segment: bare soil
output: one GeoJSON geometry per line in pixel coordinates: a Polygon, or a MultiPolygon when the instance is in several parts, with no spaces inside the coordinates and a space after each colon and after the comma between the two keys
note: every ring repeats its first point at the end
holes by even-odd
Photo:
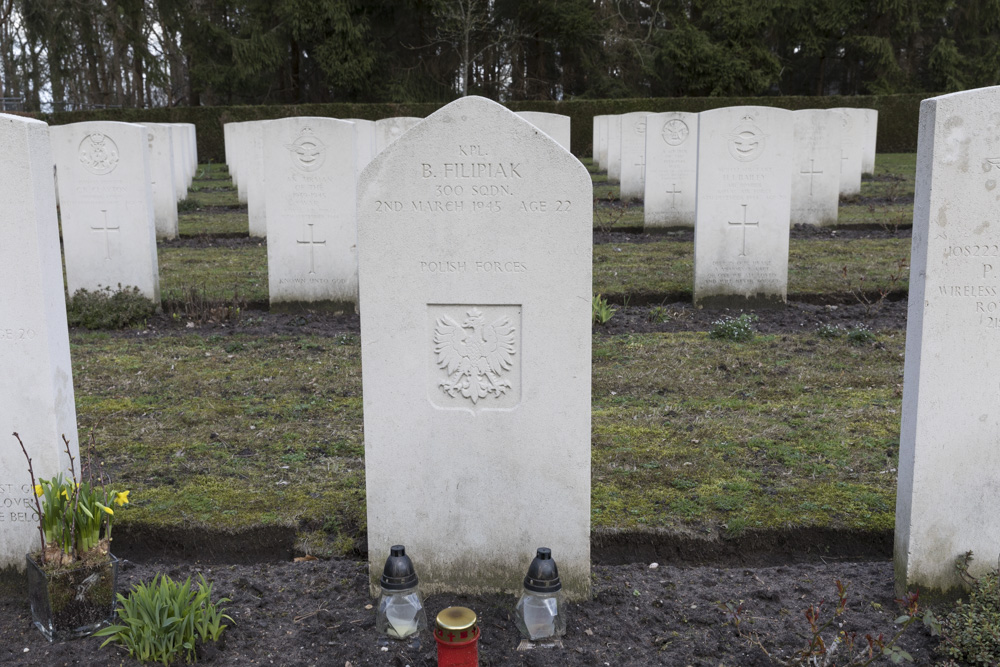
{"type": "MultiPolygon", "coordinates": [[[[815,558],[812,562],[756,568],[703,566],[691,567],[644,563],[593,567],[593,596],[589,601],[567,604],[568,629],[563,648],[517,651],[520,640],[512,618],[514,595],[434,595],[425,600],[429,620],[448,605],[466,606],[477,612],[482,633],[479,648],[481,666],[651,665],[704,666],[760,666],[776,664],[769,656],[786,658],[807,645],[808,628],[803,611],[824,600],[820,614],[827,619],[836,605],[836,579],[848,584],[848,610],[832,628],[856,634],[863,645],[865,634],[893,636],[898,609],[893,600],[891,562],[852,562],[815,558]],[[739,632],[724,608],[727,602],[743,606],[739,632]]],[[[394,643],[385,650],[378,643],[365,563],[347,558],[324,561],[213,565],[168,560],[124,563],[120,582],[125,589],[160,572],[182,580],[201,573],[214,583],[214,593],[231,599],[226,605],[234,621],[221,645],[204,651],[200,662],[212,665],[357,666],[366,665],[416,666],[436,665],[436,649],[428,633],[419,651],[394,643]]],[[[114,666],[139,664],[118,648],[99,648],[101,640],[89,639],[49,644],[31,624],[26,595],[7,590],[0,598],[0,664],[48,667],[54,665],[114,666]]],[[[936,642],[918,622],[908,629],[898,644],[914,656],[916,665],[931,665],[936,642]]],[[[828,645],[835,632],[824,634],[828,645]]]]}

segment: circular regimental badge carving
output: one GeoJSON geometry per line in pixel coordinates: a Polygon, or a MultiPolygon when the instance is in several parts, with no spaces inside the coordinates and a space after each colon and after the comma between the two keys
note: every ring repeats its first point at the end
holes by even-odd
{"type": "Polygon", "coordinates": [[[79,159],[84,168],[96,175],[106,175],[115,169],[119,161],[119,154],[117,146],[113,140],[105,134],[95,132],[85,137],[82,141],[79,148],[79,159]]]}
{"type": "Polygon", "coordinates": [[[669,119],[663,126],[661,133],[663,139],[669,146],[677,146],[683,143],[689,135],[689,129],[686,123],[679,119],[669,119]]]}
{"type": "Polygon", "coordinates": [[[752,117],[746,116],[733,130],[728,137],[728,145],[730,154],[737,160],[743,162],[753,161],[761,156],[765,148],[766,136],[762,130],[754,124],[752,117]]]}
{"type": "Polygon", "coordinates": [[[634,125],[634,132],[639,135],[644,135],[646,131],[646,122],[644,118],[638,120],[634,125]]]}
{"type": "Polygon", "coordinates": [[[300,170],[310,172],[319,169],[325,161],[327,147],[319,138],[315,136],[311,128],[305,126],[293,143],[286,145],[294,166],[300,170]]]}

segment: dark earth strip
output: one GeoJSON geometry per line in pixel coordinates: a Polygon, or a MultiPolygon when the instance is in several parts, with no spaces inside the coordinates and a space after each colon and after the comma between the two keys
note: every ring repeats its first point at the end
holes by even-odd
{"type": "MultiPolygon", "coordinates": [[[[863,646],[865,634],[894,636],[898,611],[892,588],[892,567],[890,561],[856,562],[816,557],[810,563],[753,568],[688,567],[648,563],[593,567],[593,596],[589,601],[567,604],[568,626],[563,648],[517,652],[519,637],[511,615],[516,599],[511,595],[433,595],[425,600],[429,620],[448,605],[468,606],[478,614],[482,636],[478,647],[481,667],[647,666],[752,667],[776,664],[766,654],[784,658],[806,646],[806,608],[822,601],[821,621],[829,617],[836,605],[838,580],[847,585],[847,612],[833,628],[855,634],[863,646]],[[740,609],[739,632],[724,608],[740,609]]],[[[235,623],[225,632],[223,645],[203,651],[200,663],[214,666],[277,665],[285,667],[369,665],[429,667],[437,664],[433,640],[426,634],[421,649],[413,650],[394,644],[383,651],[377,641],[366,563],[349,559],[216,566],[170,559],[140,563],[125,561],[120,579],[122,589],[161,571],[180,581],[203,574],[214,584],[214,596],[232,599],[226,606],[235,623]]],[[[49,644],[31,625],[25,594],[9,590],[0,595],[0,665],[44,667],[59,665],[106,667],[138,664],[111,646],[101,649],[99,638],[49,644]]],[[[918,623],[907,630],[898,644],[912,655],[917,666],[931,665],[936,640],[918,623]]],[[[829,645],[834,631],[826,631],[825,639],[829,645]]]]}

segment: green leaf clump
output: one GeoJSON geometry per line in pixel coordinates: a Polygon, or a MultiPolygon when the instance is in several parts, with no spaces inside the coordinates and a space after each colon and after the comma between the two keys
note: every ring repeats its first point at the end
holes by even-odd
{"type": "Polygon", "coordinates": [[[158,574],[150,585],[139,583],[134,586],[128,597],[119,594],[117,612],[120,623],[99,630],[94,636],[109,637],[101,646],[114,642],[124,646],[132,657],[142,662],[157,662],[168,666],[182,657],[189,664],[197,661],[196,645],[218,641],[227,625],[223,624],[224,619],[233,622],[220,605],[231,600],[222,597],[216,604],[211,601],[212,585],[200,574],[197,589],[193,588],[190,576],[183,584],[177,584],[167,576],[158,574]]]}
{"type": "Polygon", "coordinates": [[[117,291],[107,287],[93,291],[78,289],[67,302],[67,317],[69,326],[90,329],[119,329],[136,325],[145,321],[156,312],[157,304],[141,293],[137,287],[122,287],[119,283],[117,291]]]}
{"type": "Polygon", "coordinates": [[[968,552],[956,560],[956,570],[971,585],[966,601],[959,600],[953,609],[940,622],[940,632],[942,640],[939,650],[949,657],[971,665],[993,666],[1000,664],[1000,585],[996,568],[978,578],[972,577],[967,571],[972,558],[972,552],[968,552]]]}

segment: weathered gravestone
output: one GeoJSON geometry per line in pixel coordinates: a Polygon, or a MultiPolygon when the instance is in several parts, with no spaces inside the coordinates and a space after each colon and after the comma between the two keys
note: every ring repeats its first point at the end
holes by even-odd
{"type": "Polygon", "coordinates": [[[625,202],[631,202],[642,198],[644,193],[646,130],[646,118],[649,112],[632,112],[621,116],[620,152],[621,156],[620,179],[620,201],[625,202]]]}
{"type": "Polygon", "coordinates": [[[646,232],[695,227],[695,200],[697,169],[698,113],[668,112],[646,115],[646,139],[645,158],[646,170],[644,184],[644,228],[646,232]]]}
{"type": "Polygon", "coordinates": [[[622,115],[609,115],[608,140],[607,167],[608,183],[619,183],[621,172],[621,149],[622,115]]]}
{"type": "Polygon", "coordinates": [[[861,194],[862,159],[865,143],[864,115],[860,109],[854,108],[835,108],[830,110],[841,114],[842,126],[842,141],[840,191],[840,196],[849,196],[861,194]]]}
{"type": "Polygon", "coordinates": [[[1000,410],[1000,265],[1000,228],[996,225],[1000,203],[1000,86],[929,98],[921,103],[916,175],[895,530],[895,566],[897,591],[960,592],[962,583],[954,567],[955,558],[971,550],[976,555],[969,573],[978,577],[995,567],[1000,547],[1000,483],[1000,410]]]}
{"type": "Polygon", "coordinates": [[[548,135],[568,151],[570,151],[571,131],[571,118],[565,115],[552,113],[529,111],[521,111],[515,113],[548,135]]]}
{"type": "Polygon", "coordinates": [[[80,288],[90,290],[133,286],[159,305],[159,280],[153,211],[147,128],[141,125],[116,122],[97,121],[50,127],[52,151],[59,176],[61,218],[68,291],[71,296],[80,288]]]}
{"type": "Polygon", "coordinates": [[[265,195],[270,306],[275,310],[317,309],[354,312],[357,305],[357,250],[355,125],[347,121],[317,117],[295,117],[265,122],[263,132],[264,160],[267,170],[265,195]]]}
{"type": "Polygon", "coordinates": [[[694,244],[694,301],[696,305],[746,307],[783,303],[786,299],[789,236],[790,191],[792,156],[792,119],[790,111],[775,108],[744,106],[711,110],[699,113],[699,145],[696,218],[694,244]]]}
{"type": "Polygon", "coordinates": [[[525,569],[538,545],[550,546],[556,555],[563,586],[572,598],[586,598],[590,590],[590,339],[592,236],[592,188],[589,173],[571,154],[501,105],[480,97],[465,97],[439,110],[380,155],[364,170],[359,187],[360,283],[369,555],[376,578],[392,544],[402,543],[419,564],[421,587],[428,591],[520,591],[525,569]]]}
{"type": "Polygon", "coordinates": [[[11,567],[24,571],[26,553],[40,546],[33,491],[24,455],[11,433],[18,432],[32,458],[35,478],[50,478],[69,467],[63,452],[63,434],[69,439],[74,456],[78,456],[76,419],[53,179],[53,165],[47,126],[39,121],[0,113],[0,202],[0,308],[4,321],[0,329],[0,443],[0,570],[11,567]]]}
{"type": "Polygon", "coordinates": [[[174,177],[173,127],[168,124],[149,123],[144,125],[147,129],[147,135],[150,158],[150,167],[155,227],[157,238],[174,239],[178,234],[177,192],[174,177]]]}
{"type": "Polygon", "coordinates": [[[592,122],[592,136],[591,155],[593,164],[599,169],[599,156],[600,134],[600,116],[594,116],[592,122]]]}
{"type": "Polygon", "coordinates": [[[247,174],[246,187],[247,185],[248,230],[249,236],[260,238],[266,237],[267,231],[267,212],[265,204],[265,192],[267,185],[267,175],[270,170],[266,168],[264,161],[264,127],[269,121],[254,121],[247,124],[246,158],[244,164],[247,174]]]}
{"type": "Polygon", "coordinates": [[[861,109],[864,122],[865,139],[862,154],[862,175],[870,175],[874,174],[876,156],[878,111],[874,109],[861,109]]]}
{"type": "Polygon", "coordinates": [[[416,117],[391,117],[375,121],[376,135],[376,151],[380,152],[397,140],[399,137],[421,121],[423,119],[416,117]]]}
{"type": "Polygon", "coordinates": [[[842,118],[835,112],[823,109],[806,109],[792,112],[794,129],[793,158],[790,224],[806,224],[819,226],[837,224],[839,203],[842,132],[842,118]]]}

